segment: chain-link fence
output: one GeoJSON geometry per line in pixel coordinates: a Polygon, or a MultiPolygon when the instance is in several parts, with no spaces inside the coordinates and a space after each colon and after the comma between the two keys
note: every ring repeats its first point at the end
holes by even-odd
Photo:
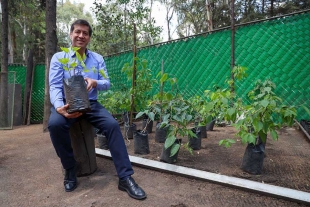
{"type": "MultiPolygon", "coordinates": [[[[269,78],[277,85],[276,94],[283,99],[286,104],[298,106],[298,113],[297,120],[304,119],[309,120],[310,117],[301,106],[303,104],[310,107],[310,75],[308,75],[310,71],[310,11],[303,13],[247,24],[237,26],[235,36],[235,64],[249,68],[247,72],[248,77],[244,81],[235,83],[235,87],[238,97],[246,100],[247,92],[252,89],[256,80],[264,80],[269,78]]],[[[231,30],[227,28],[207,33],[162,43],[142,48],[138,48],[137,57],[148,60],[148,66],[151,70],[154,78],[162,68],[162,61],[164,61],[164,71],[173,77],[178,79],[179,90],[187,97],[195,95],[202,95],[203,91],[207,89],[212,89],[214,85],[225,86],[225,80],[230,77],[231,64],[231,30]]],[[[133,62],[133,52],[126,52],[105,57],[106,64],[111,80],[112,86],[111,90],[117,91],[126,88],[130,88],[131,83],[127,81],[127,77],[121,70],[124,64],[133,62]]],[[[34,83],[32,92],[31,115],[31,123],[43,122],[45,65],[37,65],[34,74],[34,83]]],[[[153,95],[159,91],[159,87],[154,86],[152,92],[153,95]]]]}

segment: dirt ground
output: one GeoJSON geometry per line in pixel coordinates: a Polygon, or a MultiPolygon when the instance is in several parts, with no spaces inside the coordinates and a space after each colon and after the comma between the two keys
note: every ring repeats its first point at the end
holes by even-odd
{"type": "MultiPolygon", "coordinates": [[[[12,130],[0,130],[0,207],[10,206],[14,207],[45,206],[69,207],[129,206],[147,206],[175,206],[179,207],[204,206],[208,207],[233,206],[256,207],[265,206],[269,207],[276,206],[307,206],[302,204],[220,185],[199,180],[191,179],[134,166],[135,173],[133,176],[139,185],[146,191],[148,198],[142,201],[132,199],[124,192],[117,190],[118,179],[112,161],[108,159],[97,157],[98,170],[94,174],[79,178],[79,186],[74,192],[66,193],[63,188],[63,176],[60,163],[52,146],[48,133],[42,133],[42,124],[16,127],[12,130]]],[[[185,149],[181,148],[176,165],[184,166],[220,174],[242,178],[303,191],[310,192],[310,143],[305,135],[297,128],[288,128],[279,131],[279,141],[267,140],[266,155],[264,162],[264,167],[262,175],[251,175],[243,172],[240,168],[245,146],[238,142],[232,147],[227,149],[218,145],[218,141],[224,138],[234,138],[234,131],[233,127],[215,127],[214,131],[207,131],[207,138],[202,139],[202,150],[194,151],[194,155],[189,154],[185,149]]],[[[158,161],[163,144],[154,142],[154,132],[149,134],[150,148],[150,155],[134,155],[133,150],[133,140],[126,141],[129,154],[158,161]]],[[[140,123],[137,123],[139,129],[140,123]]]]}

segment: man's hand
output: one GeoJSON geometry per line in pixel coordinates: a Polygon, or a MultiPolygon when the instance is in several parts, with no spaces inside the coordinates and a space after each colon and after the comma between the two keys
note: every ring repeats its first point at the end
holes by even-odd
{"type": "Polygon", "coordinates": [[[88,92],[92,89],[97,87],[97,81],[93,79],[89,78],[84,78],[84,79],[87,83],[87,90],[88,92]]]}
{"type": "Polygon", "coordinates": [[[76,118],[82,115],[82,113],[81,112],[77,112],[71,113],[72,114],[67,113],[67,110],[69,106],[69,104],[67,104],[61,107],[58,107],[56,110],[57,112],[67,118],[76,118]]]}

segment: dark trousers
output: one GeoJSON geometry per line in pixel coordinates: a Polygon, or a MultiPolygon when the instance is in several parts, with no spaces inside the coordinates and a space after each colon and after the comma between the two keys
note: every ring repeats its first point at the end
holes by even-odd
{"type": "Polygon", "coordinates": [[[91,101],[91,112],[85,113],[80,117],[76,119],[68,119],[56,112],[54,107],[51,108],[51,113],[48,124],[48,128],[50,133],[51,140],[58,156],[60,159],[64,169],[70,169],[75,165],[75,161],[69,133],[70,126],[79,119],[83,118],[89,121],[93,126],[101,131],[107,137],[109,150],[110,150],[113,161],[119,178],[121,178],[132,175],[134,173],[129,158],[126,146],[118,123],[113,117],[101,104],[96,101],[91,101]]]}

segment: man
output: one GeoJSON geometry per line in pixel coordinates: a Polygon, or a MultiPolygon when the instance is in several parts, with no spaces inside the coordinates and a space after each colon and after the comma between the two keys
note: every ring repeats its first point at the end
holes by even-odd
{"type": "Polygon", "coordinates": [[[50,87],[50,98],[52,105],[48,127],[53,145],[65,171],[64,183],[65,191],[69,192],[74,190],[77,186],[76,169],[76,162],[74,158],[73,151],[69,134],[69,129],[72,124],[80,118],[86,119],[96,128],[103,132],[108,140],[108,144],[119,179],[118,188],[123,191],[127,191],[130,196],[136,199],[145,199],[146,195],[142,188],[137,185],[131,176],[134,172],[131,165],[123,137],[118,123],[106,109],[101,104],[97,102],[97,96],[98,90],[108,90],[110,86],[110,82],[104,60],[102,56],[87,49],[87,46],[90,41],[92,33],[92,28],[88,22],[80,19],[75,21],[71,26],[70,33],[70,38],[72,42],[72,47],[80,47],[78,51],[81,55],[86,54],[86,59],[83,61],[88,69],[95,67],[97,71],[81,72],[84,77],[87,84],[87,88],[91,107],[91,111],[83,114],[79,112],[67,113],[69,105],[65,104],[65,100],[63,86],[63,78],[70,76],[64,69],[59,61],[62,58],[75,58],[75,54],[73,51],[68,54],[64,52],[57,52],[52,58],[50,65],[49,83],[50,87]],[[103,77],[98,71],[103,69],[107,77],[103,77]]]}

